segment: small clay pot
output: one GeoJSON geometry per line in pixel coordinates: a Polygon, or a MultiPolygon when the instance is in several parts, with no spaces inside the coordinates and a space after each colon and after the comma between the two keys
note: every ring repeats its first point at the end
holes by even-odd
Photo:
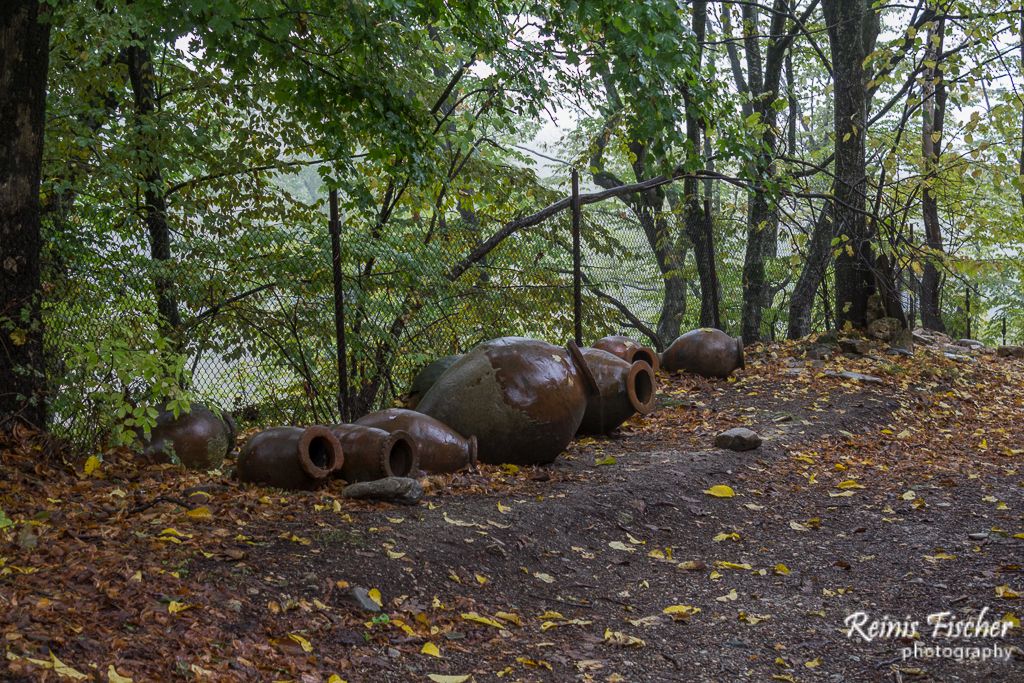
{"type": "Polygon", "coordinates": [[[142,437],[143,447],[142,457],[149,462],[180,464],[192,470],[208,470],[220,467],[226,455],[234,448],[237,429],[229,414],[225,413],[222,419],[202,403],[191,403],[189,413],[181,412],[176,418],[173,412],[163,408],[159,412],[156,426],[152,429],[148,438],[142,437]]]}
{"type": "Polygon", "coordinates": [[[570,342],[568,348],[520,337],[505,337],[482,343],[466,354],[442,375],[422,399],[417,409],[449,426],[458,433],[478,438],[480,460],[487,463],[507,463],[533,465],[550,463],[567,447],[578,429],[586,410],[588,394],[597,392],[594,380],[580,350],[570,342]]]}
{"type": "Polygon", "coordinates": [[[390,433],[381,429],[364,425],[340,424],[330,428],[341,444],[345,454],[344,465],[336,472],[348,483],[368,481],[390,477],[415,477],[419,468],[419,453],[416,441],[410,434],[402,430],[396,430],[390,433]]]}
{"type": "Polygon", "coordinates": [[[586,411],[577,434],[608,434],[636,413],[647,414],[654,410],[656,400],[657,382],[654,372],[646,361],[640,360],[630,363],[606,351],[587,347],[582,351],[597,384],[598,393],[589,397],[586,411]]]}
{"type": "Polygon", "coordinates": [[[444,372],[463,356],[458,354],[438,358],[427,365],[417,373],[405,398],[406,405],[410,408],[415,408],[422,398],[444,372]]]}
{"type": "Polygon", "coordinates": [[[391,433],[400,430],[407,432],[416,442],[420,459],[419,467],[427,472],[436,473],[448,473],[475,466],[477,459],[477,440],[475,436],[464,438],[448,426],[428,415],[416,411],[394,408],[368,414],[358,419],[355,424],[378,428],[391,433]]]}
{"type": "Polygon", "coordinates": [[[342,466],[345,458],[341,444],[330,430],[323,426],[312,426],[307,428],[291,427],[281,427],[265,430],[250,438],[239,454],[236,470],[238,479],[244,482],[257,483],[285,489],[313,490],[327,483],[332,472],[342,466]]]}
{"type": "Polygon", "coordinates": [[[685,371],[699,374],[705,377],[728,377],[735,369],[744,367],[743,343],[740,337],[731,337],[721,330],[710,328],[700,328],[686,333],[675,340],[663,354],[662,359],[664,369],[670,372],[685,371]]]}
{"type": "Polygon", "coordinates": [[[610,335],[600,339],[593,343],[592,348],[599,349],[610,353],[630,363],[640,360],[647,362],[653,371],[657,372],[661,366],[661,360],[659,354],[653,348],[643,345],[624,335],[610,335]]]}

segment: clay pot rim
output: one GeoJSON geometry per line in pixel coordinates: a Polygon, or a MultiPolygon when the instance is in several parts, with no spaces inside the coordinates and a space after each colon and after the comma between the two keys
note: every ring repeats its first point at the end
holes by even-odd
{"type": "Polygon", "coordinates": [[[574,341],[571,340],[567,343],[566,348],[574,365],[583,378],[585,392],[589,395],[597,395],[600,391],[595,378],[580,348],[574,341]]]}
{"type": "Polygon", "coordinates": [[[737,369],[744,369],[745,367],[744,345],[742,339],[743,338],[737,335],[734,339],[736,343],[737,363],[737,369]]]}
{"type": "Polygon", "coordinates": [[[627,352],[627,356],[626,360],[631,363],[638,362],[646,362],[650,367],[652,371],[656,373],[660,368],[660,361],[659,354],[652,348],[648,346],[636,346],[630,348],[627,352]],[[643,354],[647,358],[637,358],[637,354],[643,354]]]}
{"type": "Polygon", "coordinates": [[[638,342],[625,335],[607,335],[593,342],[591,347],[609,352],[618,357],[618,354],[606,347],[616,344],[621,344],[625,349],[624,360],[630,363],[640,360],[645,360],[655,373],[659,372],[661,363],[660,354],[652,347],[638,342]],[[636,359],[636,355],[642,353],[647,358],[636,359]]]}
{"type": "Polygon", "coordinates": [[[478,464],[478,441],[476,435],[472,435],[466,438],[467,442],[468,458],[468,469],[475,469],[478,464]]]}
{"type": "Polygon", "coordinates": [[[342,467],[344,460],[344,453],[339,440],[326,426],[314,425],[304,429],[297,443],[297,453],[300,464],[305,473],[315,480],[320,480],[328,477],[335,471],[342,467]],[[310,448],[314,441],[321,439],[326,440],[328,447],[328,455],[329,461],[326,468],[322,468],[313,462],[310,456],[310,448]]]}
{"type": "Polygon", "coordinates": [[[626,380],[626,388],[629,401],[636,412],[642,414],[649,414],[655,410],[657,390],[657,382],[655,372],[646,361],[639,360],[631,364],[626,380]],[[649,399],[645,402],[641,400],[637,393],[637,379],[642,374],[646,374],[651,384],[651,391],[649,399]]]}
{"type": "Polygon", "coordinates": [[[388,477],[400,476],[405,477],[415,477],[419,468],[419,451],[418,442],[406,430],[395,430],[387,434],[388,438],[382,441],[381,450],[379,454],[381,469],[388,477]],[[410,457],[409,471],[396,475],[391,466],[391,456],[400,442],[408,449],[410,457]]]}

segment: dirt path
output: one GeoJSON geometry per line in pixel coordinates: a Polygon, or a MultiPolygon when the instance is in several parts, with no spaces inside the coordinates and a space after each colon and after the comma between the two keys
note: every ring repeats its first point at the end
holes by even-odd
{"type": "Polygon", "coordinates": [[[853,612],[920,621],[920,645],[1023,645],[1020,627],[985,644],[933,638],[925,616],[947,610],[964,619],[987,606],[990,621],[1023,615],[1024,507],[1022,365],[984,357],[960,366],[925,350],[904,361],[840,358],[821,368],[795,369],[797,348],[776,346],[757,354],[738,381],[667,380],[662,390],[662,409],[611,438],[580,441],[550,469],[484,468],[482,472],[429,480],[425,503],[411,508],[343,502],[335,489],[313,494],[281,494],[168,470],[133,470],[127,461],[107,461],[97,477],[60,477],[46,467],[24,470],[25,444],[7,450],[9,481],[0,480],[0,505],[16,521],[0,548],[0,624],[11,679],[54,676],[49,652],[83,674],[107,681],[108,667],[137,681],[178,677],[211,680],[416,681],[435,675],[473,676],[473,680],[691,681],[1024,680],[1024,659],[978,663],[939,658],[900,659],[912,639],[879,638],[869,643],[847,637],[843,621],[853,612]],[[737,453],[712,448],[713,434],[732,425],[749,425],[766,438],[759,450],[737,453]],[[380,591],[382,612],[364,611],[349,596],[355,586],[380,591]],[[884,380],[878,385],[822,375],[827,369],[869,371],[884,380]],[[712,486],[729,486],[734,497],[709,496],[712,486]]]}

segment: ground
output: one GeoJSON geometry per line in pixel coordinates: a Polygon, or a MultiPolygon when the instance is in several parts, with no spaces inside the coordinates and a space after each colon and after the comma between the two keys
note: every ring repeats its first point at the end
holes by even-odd
{"type": "Polygon", "coordinates": [[[24,433],[2,447],[0,478],[0,614],[6,681],[75,678],[99,680],[492,681],[1024,681],[1024,656],[985,662],[900,655],[912,646],[1021,647],[1024,535],[1024,364],[980,353],[973,362],[954,362],[924,347],[912,358],[889,357],[881,349],[862,357],[838,356],[817,367],[801,359],[805,345],[789,343],[748,350],[748,367],[726,382],[664,376],[659,410],[606,438],[581,440],[548,469],[482,466],[479,472],[427,479],[428,496],[415,508],[342,500],[340,482],[313,494],[241,486],[226,476],[184,472],[170,466],[137,468],[126,454],[110,453],[98,467],[45,458],[35,437],[24,433]],[[927,615],[951,611],[947,620],[974,618],[1012,625],[1003,638],[934,638],[927,615]],[[850,638],[845,619],[858,611],[869,620],[918,620],[917,637],[850,638]],[[759,449],[740,453],[713,448],[715,433],[742,424],[765,437],[759,449]],[[378,612],[361,608],[350,595],[362,587],[384,607],[378,612]],[[881,378],[878,384],[826,375],[827,370],[866,372],[881,378]]]}

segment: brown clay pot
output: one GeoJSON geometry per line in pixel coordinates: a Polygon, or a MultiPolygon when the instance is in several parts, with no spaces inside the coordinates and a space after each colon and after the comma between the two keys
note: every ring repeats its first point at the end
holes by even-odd
{"type": "Polygon", "coordinates": [[[600,339],[593,343],[592,348],[599,349],[610,353],[630,363],[640,360],[647,362],[655,373],[660,369],[661,363],[659,354],[651,347],[642,345],[629,337],[622,335],[610,335],[600,339]]]}
{"type": "Polygon", "coordinates": [[[349,483],[374,480],[390,477],[415,477],[419,467],[419,453],[416,441],[404,430],[396,430],[390,433],[381,429],[364,425],[346,424],[331,426],[331,430],[338,439],[345,453],[344,465],[336,472],[349,483]]]}
{"type": "Polygon", "coordinates": [[[202,403],[191,403],[189,413],[180,413],[176,418],[171,410],[161,409],[158,415],[156,426],[152,429],[148,438],[143,437],[143,458],[150,462],[180,464],[192,470],[208,470],[220,467],[226,455],[234,448],[236,431],[233,419],[225,412],[223,418],[218,416],[202,403]]]}
{"type": "Polygon", "coordinates": [[[323,426],[312,426],[307,428],[291,427],[281,427],[265,430],[251,437],[241,451],[237,463],[237,476],[241,481],[267,485],[285,489],[312,490],[328,482],[331,472],[342,466],[345,458],[341,444],[330,430],[323,426]]]}
{"type": "Polygon", "coordinates": [[[456,362],[463,354],[440,357],[427,365],[417,373],[405,398],[406,405],[410,408],[415,408],[422,398],[442,374],[456,362]]]}
{"type": "Polygon", "coordinates": [[[465,355],[443,374],[422,399],[417,409],[449,426],[459,434],[476,437],[479,444],[479,457],[482,462],[530,465],[550,463],[567,447],[578,429],[586,409],[588,394],[597,392],[593,378],[579,349],[571,342],[568,348],[520,337],[505,337],[484,342],[465,355]]]}
{"type": "Polygon", "coordinates": [[[657,382],[653,369],[645,361],[640,360],[630,363],[606,351],[586,347],[582,351],[598,386],[598,393],[589,397],[585,414],[578,431],[579,434],[608,434],[636,413],[647,414],[654,410],[656,398],[657,382]]]}
{"type": "Polygon", "coordinates": [[[675,340],[662,356],[663,368],[669,372],[684,371],[695,373],[707,377],[716,377],[723,378],[729,376],[735,369],[744,367],[743,343],[739,337],[731,337],[721,330],[710,328],[700,328],[686,333],[675,340]]]}
{"type": "Polygon", "coordinates": [[[477,459],[477,440],[475,436],[464,438],[448,426],[428,415],[410,410],[394,408],[368,414],[358,419],[355,424],[378,428],[392,433],[398,430],[406,431],[416,442],[420,458],[419,467],[427,472],[436,473],[454,472],[469,467],[475,466],[477,459]]]}

